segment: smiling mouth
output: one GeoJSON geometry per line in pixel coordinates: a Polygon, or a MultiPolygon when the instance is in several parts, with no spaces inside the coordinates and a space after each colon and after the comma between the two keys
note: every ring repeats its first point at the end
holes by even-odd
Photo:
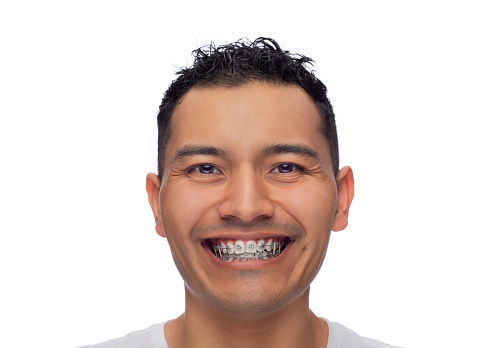
{"type": "Polygon", "coordinates": [[[283,251],[290,240],[287,238],[274,237],[255,240],[243,240],[221,239],[211,239],[209,240],[212,253],[218,258],[226,262],[239,261],[265,260],[279,256],[283,251]]]}

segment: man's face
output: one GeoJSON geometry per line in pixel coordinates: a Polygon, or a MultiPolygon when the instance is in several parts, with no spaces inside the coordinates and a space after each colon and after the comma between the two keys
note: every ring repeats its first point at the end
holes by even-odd
{"type": "MultiPolygon", "coordinates": [[[[320,268],[326,252],[337,204],[337,185],[333,174],[328,144],[320,130],[320,117],[314,103],[300,87],[253,83],[238,88],[192,88],[177,106],[172,117],[171,136],[166,147],[162,182],[158,194],[150,198],[157,222],[157,231],[168,239],[174,260],[185,282],[186,290],[197,299],[219,310],[244,313],[276,310],[291,302],[306,291],[320,268]]],[[[155,193],[160,185],[155,181],[155,193]]]]}

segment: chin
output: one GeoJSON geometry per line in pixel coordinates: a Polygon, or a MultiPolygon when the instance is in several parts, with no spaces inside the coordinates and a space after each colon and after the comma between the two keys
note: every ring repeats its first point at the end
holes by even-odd
{"type": "Polygon", "coordinates": [[[296,299],[302,294],[297,295],[271,289],[267,287],[256,286],[252,287],[246,284],[240,289],[230,289],[230,291],[223,291],[220,293],[210,294],[206,300],[209,305],[214,308],[233,317],[241,317],[245,319],[251,316],[258,318],[263,315],[270,315],[282,309],[296,299]]]}

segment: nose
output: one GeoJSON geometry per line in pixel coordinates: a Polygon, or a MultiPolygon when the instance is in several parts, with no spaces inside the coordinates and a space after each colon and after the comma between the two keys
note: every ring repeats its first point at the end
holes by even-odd
{"type": "Polygon", "coordinates": [[[218,207],[218,213],[220,217],[242,223],[250,223],[259,221],[273,216],[275,210],[275,206],[269,197],[269,193],[267,188],[261,177],[252,171],[244,170],[229,178],[228,186],[223,200],[218,207]]]}

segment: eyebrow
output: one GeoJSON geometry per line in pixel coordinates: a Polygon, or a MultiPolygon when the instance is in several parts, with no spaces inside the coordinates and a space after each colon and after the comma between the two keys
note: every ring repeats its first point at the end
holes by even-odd
{"type": "MultiPolygon", "coordinates": [[[[273,144],[266,147],[261,151],[264,156],[269,156],[281,154],[295,154],[315,160],[320,163],[321,159],[319,153],[310,147],[302,144],[273,144]]],[[[202,155],[207,156],[212,156],[226,158],[230,158],[227,152],[217,147],[201,145],[185,145],[177,150],[170,163],[170,166],[176,162],[181,161],[189,157],[202,155]]]]}
{"type": "Polygon", "coordinates": [[[227,158],[229,157],[226,151],[223,150],[216,147],[211,146],[193,145],[185,145],[177,150],[170,163],[170,165],[178,161],[182,161],[186,158],[199,155],[209,156],[213,156],[227,158]]]}
{"type": "Polygon", "coordinates": [[[263,154],[266,156],[281,154],[294,154],[309,158],[318,161],[316,162],[321,162],[321,158],[318,152],[310,147],[306,145],[296,144],[273,144],[268,146],[263,149],[263,154]]]}

